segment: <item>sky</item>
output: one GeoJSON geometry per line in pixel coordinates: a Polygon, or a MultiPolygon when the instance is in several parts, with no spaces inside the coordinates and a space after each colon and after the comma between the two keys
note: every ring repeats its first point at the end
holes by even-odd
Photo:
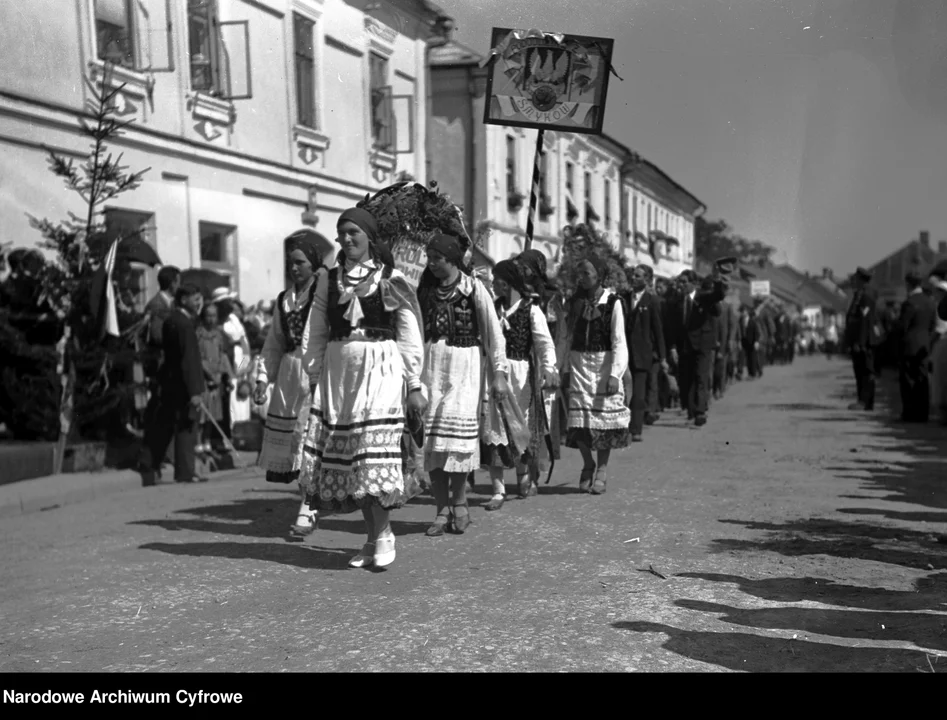
{"type": "Polygon", "coordinates": [[[483,54],[488,50],[491,27],[529,28],[614,38],[613,64],[623,83],[611,76],[604,131],[659,166],[708,206],[704,217],[725,219],[739,234],[777,248],[775,259],[819,274],[825,266],[844,276],[858,266],[869,267],[928,229],[934,249],[947,235],[947,0],[440,0],[441,7],[456,20],[454,39],[483,54]]]}

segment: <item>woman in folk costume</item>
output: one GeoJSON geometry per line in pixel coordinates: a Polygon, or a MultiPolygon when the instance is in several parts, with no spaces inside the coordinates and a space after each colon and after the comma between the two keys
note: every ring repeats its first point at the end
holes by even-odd
{"type": "Polygon", "coordinates": [[[493,286],[496,312],[503,332],[505,351],[509,365],[508,384],[512,399],[523,414],[531,437],[529,447],[514,449],[509,439],[502,410],[491,397],[485,398],[484,425],[481,442],[481,463],[489,466],[494,495],[485,507],[488,511],[501,509],[505,499],[504,469],[516,469],[519,495],[523,500],[538,491],[529,473],[547,433],[545,418],[540,416],[545,412],[542,391],[543,387],[557,387],[558,381],[554,346],[542,309],[528,297],[521,268],[514,262],[508,260],[497,263],[493,270],[493,286]]]}
{"type": "Polygon", "coordinates": [[[482,378],[486,377],[497,402],[503,402],[508,394],[507,373],[508,367],[500,325],[489,293],[482,283],[463,271],[465,250],[460,240],[452,235],[441,234],[434,237],[428,245],[428,263],[417,290],[422,314],[425,343],[425,358],[422,382],[428,392],[428,404],[425,422],[425,470],[430,474],[438,515],[426,535],[442,536],[447,528],[462,534],[470,524],[469,511],[466,497],[467,475],[480,467],[480,414],[482,378]]]}
{"type": "Polygon", "coordinates": [[[628,359],[622,305],[617,294],[605,286],[608,270],[607,261],[590,253],[580,264],[578,270],[579,288],[570,301],[565,330],[557,353],[562,371],[562,385],[568,400],[568,428],[566,434],[566,446],[579,449],[585,462],[580,479],[580,489],[595,494],[606,492],[607,468],[611,449],[627,447],[629,438],[630,411],[624,402],[621,379],[627,369],[628,359]],[[597,452],[597,465],[593,457],[593,451],[597,452]]]}
{"type": "Polygon", "coordinates": [[[401,444],[406,412],[413,417],[423,416],[425,405],[420,378],[423,349],[417,300],[403,273],[395,269],[390,250],[379,241],[377,222],[366,209],[354,208],[344,211],[337,224],[341,249],[337,265],[328,272],[327,282],[317,287],[312,316],[311,342],[307,353],[315,399],[304,449],[303,476],[313,478],[321,508],[346,514],[361,509],[368,536],[362,549],[349,563],[350,567],[385,567],[395,561],[395,538],[389,523],[389,511],[406,503],[401,444]]]}
{"type": "Polygon", "coordinates": [[[324,237],[310,230],[301,230],[287,237],[288,263],[293,286],[278,295],[274,316],[260,356],[254,398],[258,405],[265,404],[268,386],[273,385],[266,416],[263,446],[258,465],[266,469],[266,481],[288,484],[298,480],[302,498],[295,523],[290,530],[298,535],[307,535],[315,529],[317,516],[311,484],[300,478],[302,438],[307,426],[310,395],[310,369],[306,364],[311,343],[310,320],[316,287],[325,284],[326,271],[323,265],[323,259],[332,246],[324,237]]]}

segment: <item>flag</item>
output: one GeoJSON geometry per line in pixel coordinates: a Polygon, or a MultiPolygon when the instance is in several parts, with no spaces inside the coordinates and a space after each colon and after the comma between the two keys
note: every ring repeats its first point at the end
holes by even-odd
{"type": "Polygon", "coordinates": [[[102,266],[97,270],[92,282],[90,297],[91,312],[95,319],[98,330],[98,339],[103,341],[108,334],[120,338],[120,333],[117,314],[115,291],[112,281],[112,276],[116,262],[118,238],[111,245],[102,266]]]}

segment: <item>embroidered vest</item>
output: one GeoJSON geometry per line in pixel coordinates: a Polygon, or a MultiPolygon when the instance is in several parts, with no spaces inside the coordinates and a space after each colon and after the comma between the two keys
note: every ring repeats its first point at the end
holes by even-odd
{"type": "MultiPolygon", "coordinates": [[[[532,304],[523,300],[516,311],[506,319],[509,328],[503,330],[506,343],[506,355],[509,360],[528,360],[531,354],[533,342],[531,323],[531,310],[532,304]]],[[[498,317],[502,317],[502,305],[497,300],[496,307],[498,317]]]]}
{"type": "Polygon", "coordinates": [[[432,291],[427,296],[422,312],[423,316],[425,341],[434,343],[444,337],[448,346],[457,347],[477,347],[482,346],[476,304],[473,294],[467,296],[455,291],[447,300],[438,300],[436,291],[432,291]]]}
{"type": "Polygon", "coordinates": [[[285,353],[292,353],[300,346],[305,328],[308,321],[310,312],[316,289],[315,280],[309,290],[309,296],[302,308],[287,311],[283,303],[287,291],[282,292],[278,295],[277,303],[279,318],[283,334],[286,339],[285,353]]]}
{"type": "MultiPolygon", "coordinates": [[[[379,289],[369,296],[359,298],[363,316],[359,324],[359,328],[369,340],[380,341],[396,339],[395,313],[385,311],[381,290],[379,289]]],[[[328,274],[328,302],[327,313],[330,330],[330,341],[337,341],[347,339],[354,329],[344,316],[349,304],[339,305],[340,295],[338,284],[339,267],[335,267],[328,274]]],[[[391,274],[391,268],[385,266],[382,277],[387,280],[391,274]]]]}
{"type": "Polygon", "coordinates": [[[618,296],[612,293],[603,305],[598,305],[601,316],[589,322],[580,314],[575,326],[571,349],[578,352],[612,352],[611,324],[615,304],[618,300],[618,296]]]}

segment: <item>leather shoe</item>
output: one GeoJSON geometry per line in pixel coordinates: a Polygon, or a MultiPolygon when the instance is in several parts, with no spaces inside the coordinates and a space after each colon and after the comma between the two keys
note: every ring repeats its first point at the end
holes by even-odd
{"type": "Polygon", "coordinates": [[[471,523],[469,509],[468,505],[466,503],[463,505],[454,506],[452,529],[455,534],[463,534],[470,525],[471,523]],[[459,508],[463,508],[467,511],[462,515],[458,515],[455,511],[459,508]]]}
{"type": "Polygon", "coordinates": [[[643,439],[642,435],[638,434],[633,434],[631,438],[632,442],[641,442],[644,440],[643,439]]]}
{"type": "Polygon", "coordinates": [[[694,420],[696,427],[700,427],[704,426],[707,422],[707,417],[704,415],[697,415],[694,420]]]}

